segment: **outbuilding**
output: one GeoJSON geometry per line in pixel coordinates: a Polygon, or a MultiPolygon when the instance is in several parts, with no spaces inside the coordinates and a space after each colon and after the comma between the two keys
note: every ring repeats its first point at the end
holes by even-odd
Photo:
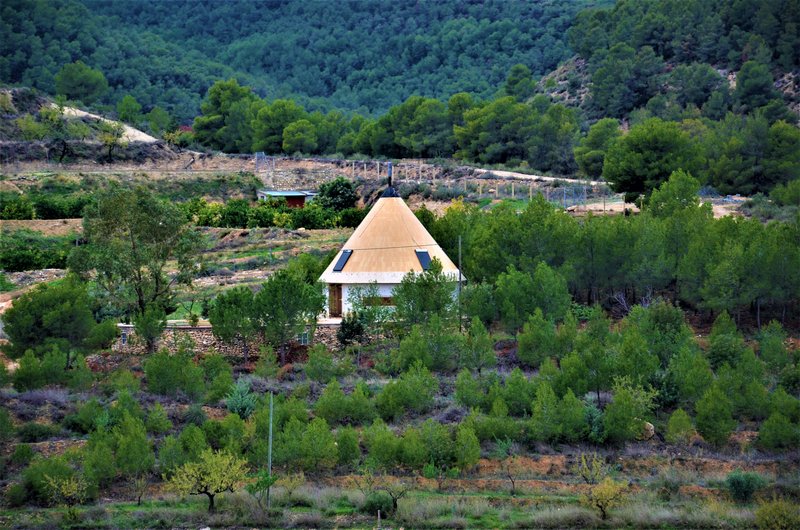
{"type": "Polygon", "coordinates": [[[329,318],[338,318],[352,311],[353,289],[376,284],[379,299],[374,302],[393,307],[392,291],[410,271],[421,272],[428,269],[434,257],[441,262],[444,274],[456,281],[462,280],[457,267],[433,238],[392,186],[390,177],[388,187],[321,276],[319,280],[327,285],[327,302],[326,313],[329,318]]]}

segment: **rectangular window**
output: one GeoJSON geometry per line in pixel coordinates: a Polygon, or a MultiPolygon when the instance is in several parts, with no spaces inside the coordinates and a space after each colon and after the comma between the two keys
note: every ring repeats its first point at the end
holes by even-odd
{"type": "Polygon", "coordinates": [[[343,250],[340,256],[333,269],[334,272],[341,272],[352,254],[353,250],[343,250]]]}
{"type": "Polygon", "coordinates": [[[302,333],[298,334],[297,339],[298,344],[305,346],[309,345],[309,332],[307,331],[302,333]]]}
{"type": "Polygon", "coordinates": [[[127,344],[127,334],[126,332],[122,332],[121,335],[121,343],[123,346],[127,344]]]}
{"type": "Polygon", "coordinates": [[[423,270],[428,270],[430,266],[431,260],[428,250],[416,250],[416,255],[418,259],[423,270]]]}

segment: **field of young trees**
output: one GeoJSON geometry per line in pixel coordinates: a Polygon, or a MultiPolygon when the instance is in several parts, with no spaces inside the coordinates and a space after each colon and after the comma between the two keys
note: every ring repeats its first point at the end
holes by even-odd
{"type": "Polygon", "coordinates": [[[14,85],[0,92],[0,150],[11,177],[0,176],[0,432],[0,526],[13,528],[225,527],[592,528],[798,528],[800,523],[800,135],[797,125],[800,4],[795,0],[472,2],[131,2],[13,0],[0,6],[0,81],[14,85]],[[461,164],[605,182],[637,207],[618,215],[575,214],[547,199],[565,183],[555,179],[504,198],[497,177],[483,172],[479,186],[494,187],[493,196],[476,194],[465,177],[475,168],[452,169],[455,186],[423,180],[397,183],[401,197],[439,201],[414,213],[468,279],[460,293],[436,263],[420,274],[409,273],[392,293],[393,309],[377,304],[373,286],[364,286],[333,337],[313,333],[326,298],[318,277],[375,200],[382,179],[346,178],[338,164],[321,176],[302,167],[280,186],[313,186],[320,194],[302,210],[255,198],[264,181],[247,166],[254,151],[366,160],[425,159],[448,171],[461,164]],[[126,141],[121,124],[68,114],[67,106],[87,107],[164,139],[146,144],[126,141]],[[168,328],[168,322],[208,323],[225,355],[168,328]],[[739,216],[715,216],[707,198],[742,194],[739,216]],[[119,322],[132,325],[134,348],[119,350],[119,322]],[[191,171],[215,156],[221,169],[191,171]]]}
{"type": "MultiPolygon", "coordinates": [[[[374,524],[379,509],[385,525],[442,527],[693,526],[774,528],[797,522],[797,448],[800,441],[800,355],[793,339],[800,283],[798,221],[766,224],[741,218],[716,219],[697,200],[698,182],[678,171],[651,196],[640,215],[574,218],[536,197],[521,212],[500,204],[488,211],[456,201],[440,217],[424,209],[416,213],[449,254],[462,236],[465,275],[470,281],[457,305],[449,294],[454,286],[436,269],[407,277],[394,293],[395,313],[371,304],[369,287],[355,300],[358,310],[343,321],[336,346],[286,347],[286,341],[314,319],[324,300],[316,279],[331,257],[316,252],[291,259],[259,288],[234,287],[207,301],[205,312],[220,340],[247,345],[248,358],[196,354],[194,344],[182,343],[174,355],[158,349],[158,338],[179,297],[201,277],[205,232],[195,228],[199,213],[154,196],[152,191],[115,186],[96,192],[84,211],[82,240],[65,248],[69,277],[28,291],[4,314],[5,356],[18,362],[12,373],[3,372],[2,409],[4,518],[13,526],[160,526],[164,521],[223,526],[361,526],[374,524]],[[109,353],[118,320],[130,320],[152,354],[134,356],[109,353]],[[274,395],[271,457],[269,450],[269,392],[274,395]]],[[[334,211],[352,207],[353,197],[339,184],[322,193],[334,211]]]]}

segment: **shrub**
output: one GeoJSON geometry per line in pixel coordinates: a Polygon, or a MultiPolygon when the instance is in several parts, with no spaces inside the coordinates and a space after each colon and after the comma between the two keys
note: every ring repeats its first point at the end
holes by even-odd
{"type": "Polygon", "coordinates": [[[754,493],[758,490],[762,488],[766,485],[766,481],[760,474],[749,472],[744,472],[737,470],[732,472],[726,477],[725,484],[727,489],[733,500],[739,503],[747,503],[751,501],[754,493]]]}
{"type": "Polygon", "coordinates": [[[523,331],[517,335],[518,347],[517,354],[521,362],[535,368],[539,366],[544,359],[552,356],[555,350],[556,338],[556,329],[554,324],[544,318],[541,309],[536,308],[535,312],[523,326],[523,331]]]}
{"type": "Polygon", "coordinates": [[[91,387],[95,376],[87,364],[84,356],[78,355],[73,363],[72,369],[67,374],[67,383],[70,389],[81,391],[87,390],[91,387]]]}
{"type": "Polygon", "coordinates": [[[250,382],[243,378],[238,381],[226,398],[226,406],[230,412],[237,414],[243,419],[247,419],[255,411],[257,403],[257,396],[250,391],[250,382]]]}
{"type": "Polygon", "coordinates": [[[10,508],[15,508],[23,506],[28,500],[28,492],[25,486],[20,483],[14,483],[6,491],[5,497],[6,503],[10,508]]]}
{"type": "Polygon", "coordinates": [[[74,414],[65,417],[63,424],[65,427],[75,432],[87,434],[95,429],[97,419],[105,410],[96,398],[92,398],[78,408],[74,414]]]}
{"type": "Polygon", "coordinates": [[[197,426],[201,426],[208,419],[200,404],[191,404],[184,413],[183,417],[184,423],[191,424],[197,426]]]}
{"type": "Polygon", "coordinates": [[[100,487],[106,487],[116,476],[117,470],[112,449],[113,439],[106,431],[96,431],[90,438],[88,442],[82,449],[83,459],[83,471],[88,480],[100,487]]]}
{"type": "Polygon", "coordinates": [[[375,516],[380,512],[381,516],[392,514],[393,505],[392,500],[388,493],[381,491],[374,491],[366,496],[364,503],[361,509],[363,513],[375,516]]]}
{"type": "Polygon", "coordinates": [[[18,444],[15,449],[11,456],[10,460],[13,464],[18,465],[27,465],[31,461],[35,454],[33,450],[30,445],[24,444],[18,444]]]}
{"type": "Polygon", "coordinates": [[[25,424],[18,429],[17,434],[21,442],[33,443],[45,440],[53,436],[59,432],[58,427],[32,422],[25,424]]]}
{"type": "Polygon", "coordinates": [[[759,430],[757,441],[758,445],[766,449],[773,450],[787,449],[796,448],[800,442],[800,430],[790,420],[780,413],[775,412],[768,419],[764,421],[759,430]]]}
{"type": "Polygon", "coordinates": [[[234,383],[232,367],[220,354],[213,354],[205,357],[202,362],[202,367],[206,381],[209,382],[208,391],[206,395],[206,401],[210,403],[219,401],[229,394],[234,383]]]}
{"type": "Polygon", "coordinates": [[[47,477],[54,479],[68,479],[74,475],[74,471],[63,456],[56,456],[47,458],[34,458],[30,465],[22,472],[22,482],[27,492],[27,499],[42,503],[46,503],[49,499],[49,493],[47,485],[47,477]]]}
{"type": "Polygon", "coordinates": [[[14,372],[12,378],[14,387],[20,392],[39,388],[45,384],[44,374],[42,372],[40,360],[34,354],[32,350],[27,350],[20,360],[17,368],[14,372]]]}
{"type": "Polygon", "coordinates": [[[308,360],[305,368],[306,376],[313,380],[320,382],[327,381],[336,375],[336,371],[332,355],[323,344],[316,344],[308,350],[308,360]]]}
{"type": "Polygon", "coordinates": [[[279,369],[276,356],[271,348],[263,348],[260,353],[259,359],[255,366],[254,372],[256,375],[265,379],[273,378],[277,376],[279,369]]]}
{"type": "Polygon", "coordinates": [[[204,391],[203,370],[193,362],[188,353],[177,353],[172,355],[165,349],[148,358],[144,363],[144,368],[149,390],[158,394],[170,396],[176,396],[179,390],[191,398],[198,398],[204,391]]]}
{"type": "Polygon", "coordinates": [[[704,439],[713,445],[720,446],[726,443],[736,423],[732,417],[732,404],[729,398],[719,389],[718,385],[714,384],[703,395],[696,405],[696,423],[697,429],[704,439]]]}
{"type": "Polygon", "coordinates": [[[481,386],[481,382],[473,376],[471,372],[466,369],[462,369],[457,376],[455,383],[455,398],[457,402],[466,407],[471,408],[481,408],[485,399],[485,395],[481,386]]]}
{"type": "Polygon", "coordinates": [[[368,459],[371,464],[386,469],[390,469],[396,464],[399,447],[398,440],[392,431],[386,426],[384,422],[378,419],[368,428],[364,431],[364,439],[368,452],[368,459]]]}
{"type": "Polygon", "coordinates": [[[0,442],[5,441],[13,437],[15,430],[9,414],[7,410],[0,408],[0,442]]]}
{"type": "Polygon", "coordinates": [[[333,378],[326,387],[317,401],[314,406],[315,414],[319,417],[323,418],[331,424],[336,424],[341,422],[347,415],[347,400],[338,382],[333,378]]]}
{"type": "Polygon", "coordinates": [[[167,416],[166,412],[162,405],[157,402],[147,415],[146,424],[146,428],[148,432],[158,434],[169,431],[172,427],[172,423],[167,416]]]}
{"type": "Polygon", "coordinates": [[[690,417],[684,410],[679,408],[670,416],[667,427],[666,439],[669,443],[678,444],[687,444],[691,439],[695,431],[690,417]]]}
{"type": "Polygon", "coordinates": [[[605,520],[608,516],[609,510],[623,503],[625,499],[625,495],[628,487],[623,483],[615,481],[607,476],[603,481],[591,487],[589,491],[583,498],[583,502],[587,505],[600,511],[601,518],[605,520]]]}
{"type": "Polygon", "coordinates": [[[433,404],[433,398],[438,386],[438,380],[418,360],[408,371],[402,374],[399,380],[390,382],[376,398],[376,405],[382,417],[392,419],[401,416],[408,409],[418,413],[426,412],[433,404]]]}
{"type": "Polygon", "coordinates": [[[109,378],[107,384],[108,388],[114,393],[125,391],[133,394],[139,391],[141,385],[140,381],[130,370],[124,369],[120,369],[113,372],[109,378]]]}
{"type": "Polygon", "coordinates": [[[356,466],[361,456],[358,433],[353,427],[346,427],[339,430],[336,437],[336,443],[338,451],[338,465],[345,467],[356,466]]]}
{"type": "Polygon", "coordinates": [[[116,464],[122,474],[128,477],[135,477],[149,473],[155,464],[155,458],[150,440],[148,440],[144,424],[141,419],[126,413],[120,423],[113,431],[117,451],[116,456],[116,464]]]}
{"type": "Polygon", "coordinates": [[[460,425],[457,430],[455,442],[455,454],[456,466],[463,471],[471,470],[478,462],[481,454],[480,444],[474,430],[468,426],[460,425]]]}
{"type": "Polygon", "coordinates": [[[800,507],[796,504],[783,499],[774,499],[771,501],[761,504],[755,512],[755,519],[757,527],[761,530],[792,530],[800,528],[800,507]]]}

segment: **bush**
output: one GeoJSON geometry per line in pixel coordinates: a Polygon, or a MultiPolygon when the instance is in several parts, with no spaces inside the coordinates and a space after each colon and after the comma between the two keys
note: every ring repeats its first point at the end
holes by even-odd
{"type": "Polygon", "coordinates": [[[21,392],[34,389],[39,388],[45,384],[44,375],[41,368],[41,362],[34,354],[32,350],[27,350],[20,360],[17,368],[14,372],[12,378],[13,384],[16,389],[21,392]]]}
{"type": "Polygon", "coordinates": [[[33,458],[35,454],[33,450],[29,445],[25,444],[18,444],[15,449],[11,456],[10,460],[13,464],[18,465],[27,465],[33,458]]]}
{"type": "Polygon", "coordinates": [[[146,428],[149,433],[159,434],[169,431],[173,426],[167,415],[165,410],[161,404],[157,403],[150,411],[147,416],[146,423],[146,428]]]}
{"type": "Polygon", "coordinates": [[[49,501],[49,494],[46,476],[56,480],[63,479],[68,479],[74,475],[74,471],[63,456],[55,456],[47,458],[35,458],[31,463],[22,473],[22,482],[27,493],[28,500],[32,500],[41,503],[45,503],[49,501]]]}
{"type": "Polygon", "coordinates": [[[191,404],[184,413],[183,417],[184,423],[191,424],[196,426],[200,426],[207,421],[207,417],[200,404],[191,404]]]}
{"type": "Polygon", "coordinates": [[[747,503],[751,501],[753,496],[756,491],[762,488],[766,485],[766,481],[760,474],[749,472],[744,472],[737,470],[732,472],[726,477],[725,484],[727,489],[733,500],[739,503],[747,503]]]}
{"type": "Polygon", "coordinates": [[[792,530],[800,528],[800,508],[794,503],[781,499],[776,499],[761,504],[755,512],[755,519],[757,527],[761,530],[792,530]]]}
{"type": "Polygon", "coordinates": [[[348,467],[357,465],[361,456],[361,451],[359,445],[359,438],[358,433],[353,427],[347,427],[339,430],[336,437],[336,443],[338,451],[338,466],[348,467]]]}
{"type": "Polygon", "coordinates": [[[418,413],[426,412],[433,404],[433,398],[438,386],[438,381],[418,360],[408,371],[402,374],[399,380],[388,383],[376,398],[376,406],[382,417],[389,419],[400,417],[408,409],[418,413]]]}
{"type": "Polygon", "coordinates": [[[795,425],[781,413],[775,412],[768,419],[764,421],[759,430],[757,442],[759,446],[771,450],[789,449],[796,448],[800,442],[800,429],[795,425]]]}
{"type": "Polygon", "coordinates": [[[95,429],[97,419],[105,410],[96,398],[92,398],[78,408],[74,414],[65,417],[63,424],[66,428],[75,432],[86,434],[90,433],[95,429]]]}
{"type": "Polygon", "coordinates": [[[8,488],[5,495],[6,504],[11,508],[15,508],[23,506],[28,500],[28,492],[25,486],[20,483],[15,483],[8,488]]]}
{"type": "Polygon", "coordinates": [[[257,403],[257,396],[250,391],[250,382],[245,379],[240,379],[233,388],[226,398],[226,405],[229,411],[239,415],[242,419],[246,419],[255,411],[257,403]]]}
{"type": "Polygon", "coordinates": [[[0,442],[5,441],[13,437],[15,430],[10,415],[6,409],[0,408],[0,442]]]}
{"type": "Polygon", "coordinates": [[[336,372],[332,355],[323,344],[316,344],[308,350],[308,360],[305,369],[306,375],[311,379],[318,382],[328,381],[337,374],[336,372]]]}
{"type": "Polygon", "coordinates": [[[48,425],[44,425],[39,423],[32,422],[25,424],[18,429],[17,434],[21,442],[33,443],[45,440],[57,434],[61,430],[56,427],[48,425]]]}
{"type": "Polygon", "coordinates": [[[127,391],[132,394],[138,392],[140,389],[141,384],[139,379],[129,370],[125,369],[120,369],[113,372],[109,378],[106,387],[113,393],[118,393],[123,391],[127,391]]]}
{"type": "Polygon", "coordinates": [[[220,354],[213,354],[205,357],[202,362],[202,367],[206,381],[209,382],[208,391],[206,395],[206,402],[211,403],[216,402],[224,398],[229,394],[234,383],[232,367],[220,354]]]}
{"type": "Polygon", "coordinates": [[[388,493],[381,491],[373,491],[366,496],[364,503],[361,509],[363,513],[375,516],[380,512],[381,516],[392,514],[393,506],[392,500],[388,493]]]}
{"type": "Polygon", "coordinates": [[[685,411],[679,408],[670,416],[667,427],[666,439],[669,443],[678,444],[687,444],[691,439],[695,431],[691,419],[685,411]]]}
{"type": "Polygon", "coordinates": [[[736,423],[732,416],[733,407],[729,398],[714,383],[703,395],[696,405],[696,423],[697,429],[704,439],[713,445],[720,446],[726,443],[736,423]]]}
{"type": "Polygon", "coordinates": [[[202,369],[194,363],[188,353],[177,353],[172,355],[164,349],[148,358],[144,363],[144,368],[149,390],[154,393],[175,397],[180,390],[191,398],[196,398],[202,395],[205,387],[202,369]]]}

